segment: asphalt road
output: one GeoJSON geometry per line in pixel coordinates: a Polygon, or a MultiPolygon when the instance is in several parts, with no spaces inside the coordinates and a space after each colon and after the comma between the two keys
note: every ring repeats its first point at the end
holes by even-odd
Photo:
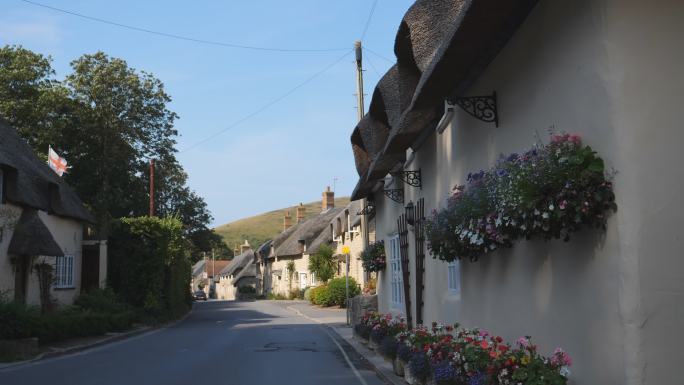
{"type": "Polygon", "coordinates": [[[212,301],[196,304],[191,314],[183,321],[172,326],[79,353],[0,370],[0,385],[29,385],[33,384],[68,385],[173,385],[216,384],[245,385],[379,385],[383,383],[367,366],[364,360],[329,329],[286,308],[285,303],[267,301],[249,302],[212,301]],[[332,337],[346,353],[346,358],[332,337]]]}

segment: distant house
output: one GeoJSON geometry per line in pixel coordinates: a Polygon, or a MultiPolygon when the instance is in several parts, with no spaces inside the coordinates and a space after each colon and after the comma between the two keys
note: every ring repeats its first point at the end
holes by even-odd
{"type": "Polygon", "coordinates": [[[217,285],[219,281],[219,276],[221,271],[231,264],[232,260],[215,260],[207,258],[204,264],[204,273],[202,276],[206,278],[206,282],[207,286],[204,290],[208,293],[209,298],[217,298],[217,285]]]}
{"type": "Polygon", "coordinates": [[[364,272],[360,256],[365,246],[364,235],[362,231],[362,217],[358,214],[362,209],[361,201],[354,201],[347,205],[329,224],[329,231],[331,235],[332,244],[338,263],[338,267],[336,272],[336,276],[341,277],[346,276],[347,269],[346,265],[347,257],[343,250],[349,247],[349,276],[353,278],[362,288],[367,280],[367,274],[364,272]]]}
{"type": "Polygon", "coordinates": [[[250,286],[256,291],[257,282],[256,275],[256,269],[254,264],[255,256],[253,251],[247,240],[240,248],[241,253],[233,258],[217,275],[216,294],[217,299],[232,300],[238,299],[238,288],[246,286],[250,286]]]}
{"type": "Polygon", "coordinates": [[[90,214],[74,191],[41,160],[33,152],[26,142],[19,137],[15,130],[4,121],[0,120],[0,292],[9,293],[10,298],[22,303],[39,304],[40,299],[38,279],[33,267],[38,263],[46,263],[52,266],[55,278],[51,291],[51,297],[59,304],[71,304],[81,291],[106,285],[107,255],[106,241],[94,238],[89,226],[95,223],[95,218],[90,214]]]}
{"type": "Polygon", "coordinates": [[[207,293],[209,289],[208,282],[208,277],[206,271],[206,259],[202,259],[194,264],[192,268],[191,291],[194,292],[199,290],[203,290],[207,293]]]}
{"type": "Polygon", "coordinates": [[[285,295],[289,294],[290,290],[299,289],[317,285],[316,277],[308,270],[309,256],[317,251],[322,244],[329,244],[333,241],[329,226],[331,222],[343,209],[334,207],[334,194],[329,187],[323,193],[322,212],[308,219],[304,219],[304,209],[301,204],[297,208],[297,223],[292,226],[289,211],[284,217],[284,231],[272,240],[270,245],[271,251],[267,253],[260,253],[259,261],[264,285],[263,292],[285,295]],[[288,271],[288,265],[294,261],[294,271],[288,271]]]}

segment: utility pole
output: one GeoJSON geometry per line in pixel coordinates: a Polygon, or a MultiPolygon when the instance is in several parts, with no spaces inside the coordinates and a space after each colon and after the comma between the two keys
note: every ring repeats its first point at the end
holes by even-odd
{"type": "Polygon", "coordinates": [[[149,201],[149,214],[150,218],[155,216],[154,201],[154,159],[150,159],[150,179],[149,196],[150,200],[149,201]]]}
{"type": "Polygon", "coordinates": [[[357,101],[357,113],[359,122],[364,116],[365,114],[364,102],[363,79],[362,54],[362,48],[361,41],[356,41],[355,44],[356,71],[357,101]]]}
{"type": "MultiPolygon", "coordinates": [[[[365,114],[363,84],[363,75],[362,46],[361,41],[356,41],[355,44],[356,72],[357,104],[358,121],[360,122],[363,118],[365,114]]],[[[369,246],[368,215],[363,215],[361,223],[364,242],[364,249],[369,246]]],[[[366,199],[362,199],[361,202],[362,207],[366,207],[366,199]]]]}

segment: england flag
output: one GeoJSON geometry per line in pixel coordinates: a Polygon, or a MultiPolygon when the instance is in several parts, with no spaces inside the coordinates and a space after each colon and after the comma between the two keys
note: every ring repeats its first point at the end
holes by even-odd
{"type": "Polygon", "coordinates": [[[50,146],[49,149],[48,160],[48,164],[50,168],[54,171],[61,177],[67,170],[67,161],[63,158],[58,155],[50,146]]]}

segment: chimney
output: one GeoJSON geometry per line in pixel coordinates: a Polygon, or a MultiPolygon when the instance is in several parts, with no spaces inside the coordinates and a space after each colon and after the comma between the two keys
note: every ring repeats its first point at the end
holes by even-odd
{"type": "Polygon", "coordinates": [[[233,250],[234,257],[235,256],[236,256],[240,254],[240,250],[237,244],[236,244],[233,250]]]}
{"type": "Polygon", "coordinates": [[[244,244],[241,245],[241,253],[245,253],[244,252],[251,249],[251,247],[248,241],[249,240],[245,240],[244,244]]]}
{"type": "Polygon", "coordinates": [[[296,213],[297,223],[300,223],[304,221],[305,215],[305,208],[301,202],[300,204],[296,209],[296,213]]]}
{"type": "Polygon", "coordinates": [[[286,211],[283,221],[283,232],[292,226],[292,219],[291,215],[289,211],[286,211]]]}
{"type": "Polygon", "coordinates": [[[326,211],[326,210],[334,208],[334,192],[331,191],[330,186],[327,186],[326,191],[323,192],[322,197],[323,195],[322,202],[322,211],[326,211]]]}

